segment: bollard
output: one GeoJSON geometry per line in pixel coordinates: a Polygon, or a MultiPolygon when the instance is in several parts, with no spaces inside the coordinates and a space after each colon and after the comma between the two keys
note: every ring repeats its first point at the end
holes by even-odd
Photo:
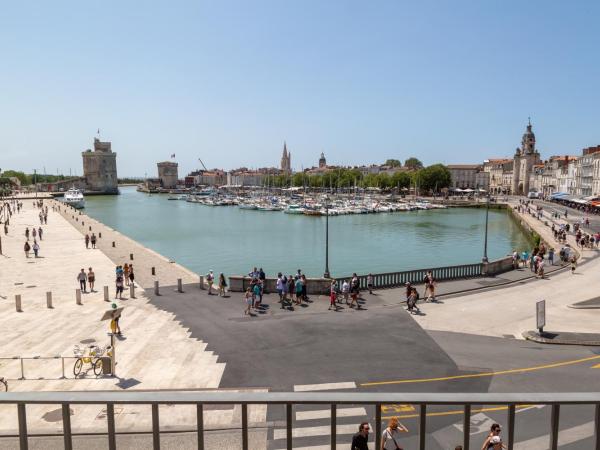
{"type": "Polygon", "coordinates": [[[82,305],[81,296],[81,289],[76,289],[76,304],[78,305],[82,305]]]}
{"type": "Polygon", "coordinates": [[[109,302],[109,288],[108,286],[104,286],[103,288],[104,294],[104,301],[109,302]]]}
{"type": "Polygon", "coordinates": [[[102,236],[101,232],[99,232],[98,235],[99,238],[103,237],[102,236]]]}
{"type": "Polygon", "coordinates": [[[156,273],[155,272],[155,267],[152,267],[151,269],[151,273],[154,277],[156,273]]]}
{"type": "Polygon", "coordinates": [[[154,283],[154,291],[155,295],[159,296],[160,295],[159,292],[159,282],[157,279],[154,283]]]}
{"type": "Polygon", "coordinates": [[[182,280],[183,279],[179,278],[177,280],[177,292],[181,293],[183,292],[182,285],[182,280]]]}
{"type": "Polygon", "coordinates": [[[134,260],[133,253],[130,253],[130,260],[134,260]]]}
{"type": "Polygon", "coordinates": [[[18,312],[22,312],[21,297],[22,296],[18,294],[16,295],[15,296],[15,301],[16,311],[18,312]]]}
{"type": "Polygon", "coordinates": [[[200,289],[205,290],[204,282],[204,278],[203,275],[200,275],[199,277],[199,281],[200,289]]]}
{"type": "Polygon", "coordinates": [[[130,298],[136,299],[135,298],[135,288],[133,283],[131,284],[130,285],[130,298]]]}
{"type": "Polygon", "coordinates": [[[112,241],[112,247],[115,247],[115,241],[112,241]]]}
{"type": "Polygon", "coordinates": [[[46,291],[47,303],[47,308],[51,309],[53,308],[52,301],[52,294],[49,290],[47,293],[46,291]]]}

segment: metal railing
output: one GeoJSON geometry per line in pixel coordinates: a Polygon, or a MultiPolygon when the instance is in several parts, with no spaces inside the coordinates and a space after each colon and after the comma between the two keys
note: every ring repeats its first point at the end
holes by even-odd
{"type": "MultiPolygon", "coordinates": [[[[427,269],[419,269],[399,272],[395,272],[379,274],[373,274],[373,288],[388,288],[401,286],[408,282],[412,284],[418,284],[422,283],[428,271],[431,270],[435,279],[439,281],[443,281],[467,278],[478,277],[483,275],[483,263],[470,264],[442,267],[427,269]]],[[[360,289],[367,289],[367,281],[368,275],[359,275],[360,289]]],[[[335,278],[339,285],[345,281],[351,282],[352,276],[335,278]]]]}
{"type": "MultiPolygon", "coordinates": [[[[25,369],[25,361],[45,361],[50,360],[54,361],[61,360],[61,375],[58,379],[64,379],[68,378],[65,371],[65,360],[76,360],[82,358],[79,356],[68,356],[57,355],[53,356],[20,356],[4,357],[0,357],[0,363],[3,361],[19,361],[20,371],[20,376],[18,380],[27,380],[25,369]]],[[[41,379],[40,377],[36,377],[33,379],[41,379]]],[[[78,377],[73,376],[74,379],[78,377]]]]}
{"type": "Polygon", "coordinates": [[[257,393],[176,391],[138,392],[101,391],[97,392],[21,392],[0,394],[0,403],[17,405],[20,450],[28,450],[28,433],[26,409],[29,404],[61,404],[63,425],[64,449],[69,450],[73,448],[72,437],[77,434],[72,432],[70,418],[70,405],[85,404],[105,405],[107,413],[107,437],[109,450],[116,450],[115,405],[130,404],[151,405],[153,450],[160,450],[160,428],[159,405],[196,405],[196,413],[198,449],[204,450],[204,405],[241,405],[242,450],[249,450],[248,404],[285,405],[286,417],[285,424],[287,449],[293,449],[293,429],[292,410],[295,405],[330,405],[331,449],[335,450],[337,446],[337,405],[371,405],[375,407],[375,448],[380,448],[382,427],[382,404],[407,404],[419,406],[418,449],[426,449],[427,419],[428,407],[440,405],[461,405],[463,410],[463,450],[470,450],[471,407],[475,405],[501,405],[507,407],[507,449],[513,450],[515,442],[515,418],[516,408],[521,405],[551,405],[549,443],[548,448],[554,450],[558,448],[560,408],[566,405],[591,405],[595,406],[594,450],[600,450],[600,393],[481,393],[477,394],[443,393],[310,393],[296,392],[292,393],[278,392],[257,393]]]}

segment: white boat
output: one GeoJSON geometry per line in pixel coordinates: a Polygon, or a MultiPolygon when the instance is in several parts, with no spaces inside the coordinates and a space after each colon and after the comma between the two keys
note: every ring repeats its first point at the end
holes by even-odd
{"type": "Polygon", "coordinates": [[[64,198],[64,202],[68,205],[74,207],[72,208],[80,209],[84,208],[85,204],[84,197],[82,191],[81,191],[73,187],[66,192],[65,191],[64,198]]]}
{"type": "Polygon", "coordinates": [[[304,208],[299,205],[294,205],[290,204],[284,211],[284,213],[289,214],[304,214],[305,208],[304,208]]]}

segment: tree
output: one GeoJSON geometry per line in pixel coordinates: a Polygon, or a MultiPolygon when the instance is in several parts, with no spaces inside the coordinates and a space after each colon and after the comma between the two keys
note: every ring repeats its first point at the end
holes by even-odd
{"type": "Polygon", "coordinates": [[[421,161],[415,157],[410,157],[405,161],[404,166],[412,170],[418,170],[423,168],[423,165],[421,161]]]}
{"type": "Polygon", "coordinates": [[[391,184],[392,182],[392,187],[403,188],[408,188],[411,184],[412,180],[410,174],[406,172],[396,172],[392,177],[391,184]]]}
{"type": "Polygon", "coordinates": [[[387,159],[384,164],[385,165],[395,168],[396,167],[401,167],[401,165],[402,165],[400,161],[396,159],[387,159]]]}
{"type": "Polygon", "coordinates": [[[451,174],[447,167],[441,164],[435,164],[420,170],[416,173],[418,181],[418,187],[423,190],[436,192],[443,188],[450,186],[451,180],[451,174]]]}

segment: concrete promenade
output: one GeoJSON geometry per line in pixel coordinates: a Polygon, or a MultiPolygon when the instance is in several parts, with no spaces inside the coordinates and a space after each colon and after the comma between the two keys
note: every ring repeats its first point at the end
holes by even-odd
{"type": "MultiPolygon", "coordinates": [[[[18,360],[0,359],[0,376],[7,377],[10,391],[152,390],[165,389],[214,389],[219,387],[225,366],[203,341],[190,337],[190,333],[173,315],[152,305],[142,288],[138,285],[133,299],[127,287],[122,300],[115,300],[114,275],[115,263],[100,249],[86,249],[81,233],[58,213],[51,210],[52,200],[43,202],[49,206],[48,224],[44,225],[39,258],[26,258],[23,248],[25,228],[39,228],[38,209],[33,207],[31,200],[24,200],[24,211],[11,217],[8,236],[2,236],[3,254],[0,258],[0,341],[0,357],[73,356],[73,345],[97,344],[103,346],[109,344],[109,322],[99,320],[112,303],[103,301],[103,286],[108,286],[110,300],[125,308],[120,323],[123,333],[116,346],[117,364],[117,377],[96,377],[92,371],[75,379],[73,375],[74,359],[65,359],[65,378],[62,378],[61,359],[23,361],[25,380],[21,380],[21,366],[18,360]],[[81,268],[92,267],[96,275],[95,292],[82,294],[82,305],[77,305],[75,291],[79,287],[76,277],[81,268]],[[22,299],[22,312],[16,312],[15,297],[18,293],[22,299]],[[46,294],[52,291],[53,309],[47,308],[46,294]]],[[[27,407],[29,431],[36,433],[56,433],[62,430],[59,405],[27,407]]],[[[103,408],[99,406],[74,406],[71,419],[75,432],[105,432],[107,424],[103,408]]],[[[149,430],[151,423],[150,407],[132,405],[117,408],[116,424],[118,431],[149,430]]],[[[117,248],[127,256],[132,250],[138,259],[134,260],[135,269],[145,264],[157,266],[159,273],[177,278],[183,276],[178,266],[174,266],[152,252],[143,253],[139,245],[125,248],[121,239],[117,248]]],[[[161,412],[162,429],[183,428],[192,429],[195,425],[194,408],[172,406],[161,412]]],[[[207,411],[205,421],[207,428],[225,428],[238,426],[241,412],[239,408],[207,411]]],[[[15,407],[0,406],[0,435],[17,433],[17,416],[15,407]]],[[[253,423],[264,421],[265,408],[257,406],[249,411],[253,423]]],[[[106,247],[105,233],[104,229],[100,247],[106,247]]],[[[138,278],[147,283],[149,278],[139,273],[138,278]]],[[[123,257],[121,263],[130,261],[123,257]]],[[[190,274],[188,280],[195,278],[190,274]]]]}

